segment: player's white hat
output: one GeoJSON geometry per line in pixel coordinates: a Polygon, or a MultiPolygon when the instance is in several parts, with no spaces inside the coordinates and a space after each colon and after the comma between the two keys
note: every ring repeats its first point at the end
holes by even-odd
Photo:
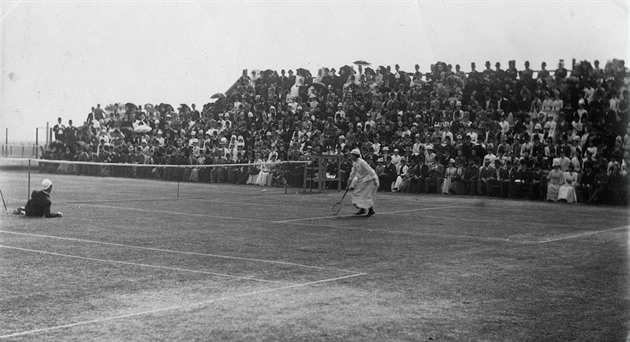
{"type": "Polygon", "coordinates": [[[42,182],[42,187],[44,190],[50,188],[52,185],[52,181],[49,179],[44,179],[42,182]]]}

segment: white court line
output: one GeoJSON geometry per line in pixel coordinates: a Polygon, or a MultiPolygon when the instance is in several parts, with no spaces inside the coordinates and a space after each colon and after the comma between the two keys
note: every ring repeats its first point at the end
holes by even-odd
{"type": "MultiPolygon", "coordinates": [[[[386,230],[344,226],[333,225],[329,225],[313,223],[312,224],[308,223],[296,222],[295,224],[304,226],[333,228],[337,229],[352,230],[380,233],[387,233],[404,235],[415,236],[431,236],[451,238],[457,238],[474,240],[485,241],[494,241],[514,243],[520,243],[507,239],[501,238],[487,237],[483,237],[466,235],[450,234],[430,233],[407,231],[386,230]]],[[[354,217],[352,216],[346,216],[349,217],[354,217]]]]}
{"type": "Polygon", "coordinates": [[[87,321],[73,323],[57,326],[26,331],[0,336],[1,339],[27,335],[61,329],[84,325],[100,323],[115,320],[140,316],[153,314],[166,311],[187,309],[191,309],[196,307],[200,307],[217,302],[261,294],[279,291],[306,286],[315,285],[366,275],[366,273],[360,273],[339,277],[320,280],[305,283],[288,285],[276,288],[260,290],[247,293],[223,297],[197,303],[192,303],[184,305],[174,306],[150,310],[134,313],[109,317],[87,321]]]}
{"type": "MultiPolygon", "coordinates": [[[[181,198],[182,200],[199,201],[214,203],[230,204],[243,205],[243,202],[238,202],[228,201],[217,199],[196,198],[194,197],[187,197],[185,198],[181,198]]],[[[246,204],[249,206],[279,207],[290,208],[299,208],[303,209],[305,207],[302,205],[290,205],[278,204],[256,203],[252,203],[250,202],[246,204]]],[[[321,207],[316,207],[322,210],[326,208],[323,204],[321,207]]],[[[313,209],[313,206],[308,208],[313,209]]]]}
{"type": "MultiPolygon", "coordinates": [[[[464,221],[470,221],[488,223],[505,223],[514,224],[520,221],[505,220],[487,219],[474,219],[470,218],[450,217],[446,216],[442,217],[438,216],[422,216],[428,218],[433,218],[442,220],[446,219],[464,221]]],[[[576,225],[562,224],[552,224],[544,222],[540,222],[524,221],[528,224],[538,225],[542,225],[550,227],[573,227],[576,225]]]]}
{"type": "Polygon", "coordinates": [[[80,259],[94,261],[104,262],[127,265],[145,267],[162,269],[203,274],[225,277],[271,283],[282,284],[293,284],[291,283],[248,277],[244,277],[226,274],[195,270],[173,267],[153,265],[129,262],[112,260],[79,256],[45,251],[22,248],[4,245],[0,245],[0,248],[4,248],[36,253],[58,256],[80,259]]]}
{"type": "MultiPolygon", "coordinates": [[[[413,209],[401,210],[385,212],[377,212],[376,215],[386,215],[399,213],[406,212],[411,212],[429,210],[449,208],[461,208],[461,206],[440,206],[438,207],[429,207],[413,209]]],[[[275,221],[267,221],[273,223],[289,223],[294,222],[314,220],[321,219],[329,219],[337,217],[329,215],[327,216],[323,216],[306,218],[294,219],[275,221]]],[[[347,215],[345,216],[338,216],[340,217],[351,217],[351,215],[347,215]]]]}
{"type": "Polygon", "coordinates": [[[47,238],[91,243],[105,245],[124,247],[131,248],[154,251],[174,253],[189,255],[203,256],[239,260],[259,262],[283,265],[324,270],[351,273],[359,273],[355,271],[308,265],[279,261],[260,259],[242,257],[238,257],[221,255],[204,253],[184,251],[147,247],[99,241],[74,238],[54,236],[37,234],[17,232],[8,231],[4,230],[0,230],[0,233],[19,235],[26,236],[47,238]]]}
{"type": "Polygon", "coordinates": [[[572,235],[559,238],[545,240],[543,241],[535,242],[538,244],[546,243],[564,240],[577,238],[590,235],[614,231],[626,229],[630,228],[630,226],[620,226],[622,227],[617,227],[609,229],[597,231],[593,231],[580,234],[572,235]]]}
{"type": "Polygon", "coordinates": [[[253,221],[258,222],[271,223],[273,222],[261,219],[245,218],[239,217],[223,216],[203,214],[198,214],[192,213],[171,211],[159,210],[148,209],[136,208],[124,207],[103,205],[97,204],[83,204],[89,206],[95,206],[107,208],[128,210],[137,211],[159,213],[163,213],[173,215],[195,216],[202,217],[215,218],[237,220],[253,221]]]}

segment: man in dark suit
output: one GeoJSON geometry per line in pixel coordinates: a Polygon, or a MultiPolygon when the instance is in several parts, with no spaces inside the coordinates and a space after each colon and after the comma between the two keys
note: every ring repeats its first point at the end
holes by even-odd
{"type": "Polygon", "coordinates": [[[396,168],[395,164],[392,163],[392,157],[387,155],[387,164],[383,173],[378,175],[380,184],[380,190],[387,191],[391,191],[391,187],[392,183],[396,180],[397,175],[396,168]]]}

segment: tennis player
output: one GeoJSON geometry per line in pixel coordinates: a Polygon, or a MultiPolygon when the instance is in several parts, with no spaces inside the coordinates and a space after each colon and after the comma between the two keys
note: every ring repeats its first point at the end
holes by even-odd
{"type": "Polygon", "coordinates": [[[38,191],[33,191],[31,195],[31,199],[27,201],[26,207],[21,207],[15,210],[13,214],[17,214],[35,217],[41,217],[43,216],[47,218],[60,217],[64,215],[60,212],[51,212],[50,209],[52,203],[50,199],[50,194],[52,191],[52,181],[45,179],[42,182],[42,190],[38,191]]]}
{"type": "Polygon", "coordinates": [[[353,189],[352,204],[360,210],[355,215],[364,215],[367,208],[367,218],[375,214],[373,209],[375,196],[379,185],[379,179],[375,172],[361,156],[359,149],[354,148],[351,152],[353,163],[352,169],[348,180],[349,188],[353,189]]]}

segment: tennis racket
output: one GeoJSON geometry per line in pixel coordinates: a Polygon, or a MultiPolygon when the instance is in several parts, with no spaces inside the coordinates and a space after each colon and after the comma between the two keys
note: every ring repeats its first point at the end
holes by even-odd
{"type": "Polygon", "coordinates": [[[342,202],[346,195],[349,189],[350,188],[347,188],[342,197],[340,201],[337,202],[332,206],[331,211],[332,215],[337,215],[340,211],[342,206],[342,202]]]}

